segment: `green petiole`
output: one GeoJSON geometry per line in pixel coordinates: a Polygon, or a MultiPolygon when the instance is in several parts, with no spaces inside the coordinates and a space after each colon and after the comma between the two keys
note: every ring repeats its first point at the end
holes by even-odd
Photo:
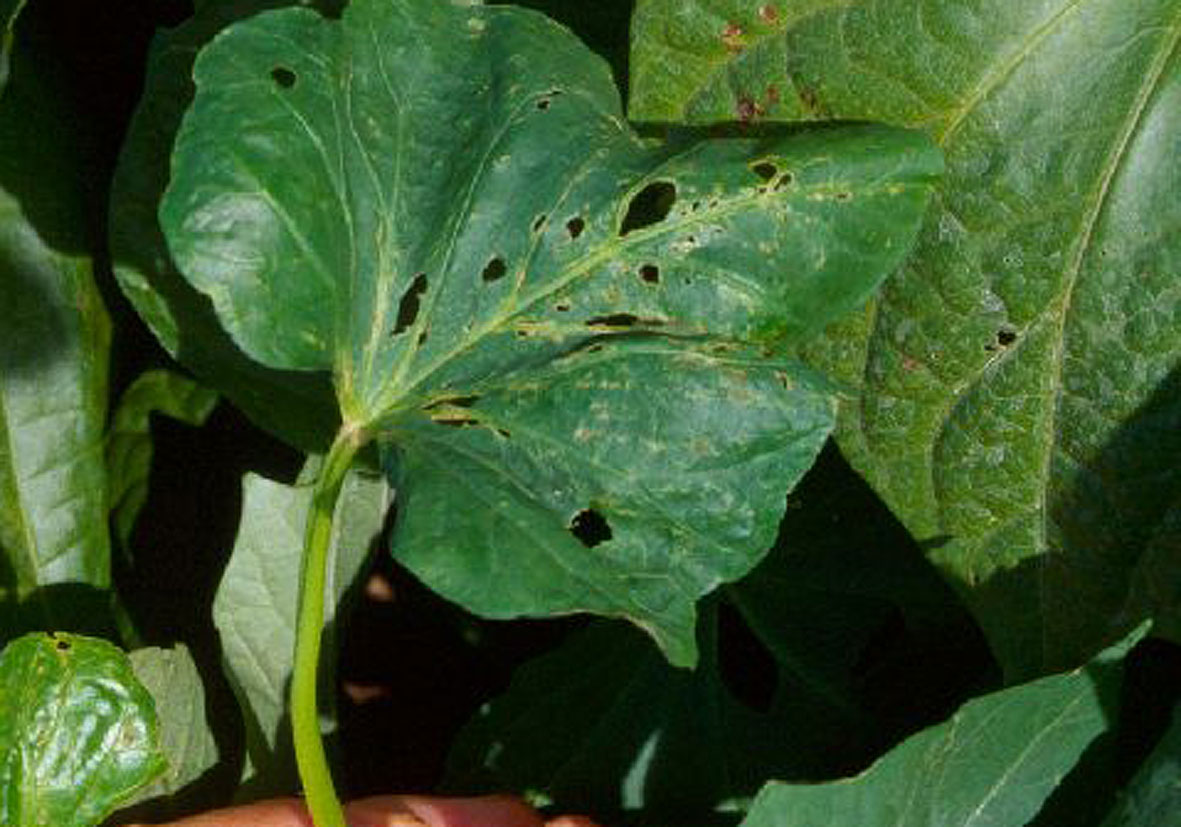
{"type": "Polygon", "coordinates": [[[337,435],[326,457],[315,485],[312,508],[307,523],[301,575],[291,698],[292,729],[298,771],[303,784],[306,802],[316,827],[347,827],[342,808],[334,788],[320,733],[317,700],[317,673],[323,627],[326,572],[335,508],[344,479],[355,455],[368,439],[365,432],[345,425],[337,435]]]}

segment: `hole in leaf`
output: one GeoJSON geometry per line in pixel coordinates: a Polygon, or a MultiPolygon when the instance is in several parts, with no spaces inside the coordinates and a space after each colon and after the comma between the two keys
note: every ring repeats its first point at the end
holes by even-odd
{"type": "Polygon", "coordinates": [[[425,328],[419,335],[417,341],[418,346],[420,347],[425,344],[428,338],[428,332],[425,328]]]}
{"type": "Polygon", "coordinates": [[[536,102],[536,108],[541,111],[547,111],[552,104],[554,98],[562,94],[562,90],[555,89],[538,98],[536,102]]]}
{"type": "Polygon", "coordinates": [[[425,406],[424,409],[429,411],[444,407],[448,407],[471,408],[479,399],[479,395],[468,395],[464,396],[444,397],[436,400],[425,406]]]}
{"type": "Polygon", "coordinates": [[[274,67],[270,74],[273,81],[280,87],[285,89],[289,89],[293,87],[297,79],[296,73],[289,68],[281,66],[274,67]]]}
{"type": "Polygon", "coordinates": [[[67,640],[62,638],[55,638],[55,647],[57,650],[62,652],[69,651],[72,647],[71,643],[67,640]]]}
{"type": "Polygon", "coordinates": [[[592,548],[604,542],[612,539],[612,531],[608,522],[602,514],[593,508],[587,508],[577,513],[570,523],[569,530],[575,538],[587,548],[592,548]]]}
{"type": "Polygon", "coordinates": [[[479,424],[478,420],[470,417],[460,417],[445,416],[433,418],[432,421],[436,424],[449,427],[461,428],[475,426],[479,424]]]}
{"type": "Polygon", "coordinates": [[[777,166],[773,163],[769,161],[762,161],[752,165],[750,169],[764,181],[771,181],[778,172],[777,166]]]}
{"type": "Polygon", "coordinates": [[[768,647],[755,633],[738,610],[726,601],[718,604],[718,665],[722,683],[734,698],[756,712],[765,713],[771,711],[779,681],[778,664],[768,647]]]}
{"type": "Polygon", "coordinates": [[[399,309],[393,334],[396,335],[400,334],[415,323],[419,310],[421,297],[427,288],[428,284],[426,273],[418,273],[401,298],[399,309]]]}
{"type": "Polygon", "coordinates": [[[499,435],[506,439],[511,439],[511,432],[506,429],[497,427],[496,431],[499,435]]]}
{"type": "Polygon", "coordinates": [[[587,320],[585,324],[588,326],[631,327],[640,321],[638,317],[632,314],[624,313],[618,313],[607,315],[594,317],[587,320]]]}
{"type": "Polygon", "coordinates": [[[503,260],[499,257],[493,257],[487,264],[482,272],[482,278],[484,282],[493,282],[498,280],[504,276],[506,272],[506,266],[503,260]]]}
{"type": "Polygon", "coordinates": [[[984,346],[985,351],[994,352],[1005,349],[1014,344],[1018,337],[1017,333],[1011,329],[1007,328],[1001,328],[996,332],[995,339],[984,346]]]}
{"type": "Polygon", "coordinates": [[[669,214],[676,201],[677,193],[675,185],[668,181],[656,181],[648,184],[630,200],[619,230],[620,237],[624,237],[633,231],[650,227],[664,220],[669,214]]]}
{"type": "Polygon", "coordinates": [[[541,231],[545,227],[548,217],[546,214],[540,214],[535,219],[531,228],[532,232],[537,233],[541,231]]]}
{"type": "Polygon", "coordinates": [[[566,302],[563,302],[556,305],[554,309],[558,312],[569,312],[571,308],[570,304],[566,302]]]}
{"type": "Polygon", "coordinates": [[[645,264],[640,267],[639,273],[642,280],[649,284],[656,284],[660,282],[660,272],[658,266],[654,264],[645,264]]]}
{"type": "Polygon", "coordinates": [[[585,222],[580,216],[576,216],[566,221],[566,227],[568,234],[571,239],[577,239],[581,234],[585,227],[585,222]]]}
{"type": "Polygon", "coordinates": [[[848,191],[841,191],[836,193],[835,198],[838,201],[849,201],[852,197],[852,193],[848,191]]]}
{"type": "Polygon", "coordinates": [[[772,188],[775,191],[779,191],[792,185],[795,180],[794,173],[785,170],[775,182],[772,188]]]}

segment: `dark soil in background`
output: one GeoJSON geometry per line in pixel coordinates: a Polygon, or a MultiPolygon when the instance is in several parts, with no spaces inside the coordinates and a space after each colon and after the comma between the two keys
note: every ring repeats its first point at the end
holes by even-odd
{"type": "MultiPolygon", "coordinates": [[[[340,698],[342,784],[351,794],[432,789],[438,783],[447,749],[457,730],[480,705],[504,689],[518,664],[559,644],[581,621],[491,623],[479,620],[438,599],[381,553],[372,571],[391,586],[394,600],[362,600],[347,625],[339,676],[352,689],[340,698]]],[[[187,643],[206,682],[209,712],[224,756],[241,756],[238,711],[220,668],[220,652],[211,619],[211,600],[232,545],[238,519],[241,476],[248,470],[285,482],[293,479],[303,459],[222,404],[205,427],[194,430],[163,419],[155,421],[156,452],[150,500],[135,534],[136,561],[116,569],[117,583],[149,644],[187,643]]],[[[126,0],[109,4],[32,0],[21,24],[63,44],[61,66],[77,95],[79,138],[90,154],[93,238],[104,238],[106,189],[127,121],[139,96],[148,44],[155,27],[183,21],[190,8],[178,0],[126,0]]],[[[866,707],[879,715],[890,739],[945,715],[966,697],[996,683],[995,668],[977,632],[966,637],[917,637],[900,616],[884,626],[860,666],[866,707]]],[[[1134,768],[1164,725],[1181,688],[1181,655],[1175,645],[1149,640],[1130,658],[1125,727],[1114,741],[1121,769],[1134,768]]],[[[611,61],[618,79],[626,78],[628,1],[531,0],[576,30],[611,61]]],[[[116,395],[144,368],[170,364],[123,299],[100,261],[100,277],[116,331],[111,387],[116,395]]],[[[757,709],[775,688],[774,661],[738,619],[728,615],[723,628],[727,685],[737,697],[757,709]]],[[[831,449],[801,489],[800,498],[838,489],[847,522],[893,520],[866,487],[831,449]]],[[[229,798],[237,785],[238,766],[228,760],[179,802],[182,809],[229,798]]],[[[901,528],[875,542],[899,544],[918,554],[901,528]]]]}

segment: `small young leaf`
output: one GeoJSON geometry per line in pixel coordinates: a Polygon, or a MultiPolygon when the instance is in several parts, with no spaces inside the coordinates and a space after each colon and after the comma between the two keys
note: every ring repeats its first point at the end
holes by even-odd
{"type": "Polygon", "coordinates": [[[92,827],[166,769],[166,758],[160,750],[153,699],[136,678],[126,654],[105,641],[73,635],[34,633],[15,640],[0,653],[0,821],[11,827],[92,827]]]}

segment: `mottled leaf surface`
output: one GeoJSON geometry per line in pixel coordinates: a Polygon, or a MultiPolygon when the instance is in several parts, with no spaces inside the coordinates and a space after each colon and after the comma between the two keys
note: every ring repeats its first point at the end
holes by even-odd
{"type": "Polygon", "coordinates": [[[665,146],[643,141],[625,124],[607,67],[562,28],[527,10],[428,2],[384,3],[358,0],[336,21],[301,8],[265,13],[229,28],[201,52],[194,66],[198,92],[178,135],[161,217],[173,258],[244,352],[275,369],[332,371],[345,427],[372,434],[385,448],[387,466],[405,495],[397,553],[434,588],[494,617],[589,610],[628,616],[653,633],[677,662],[692,661],[692,602],[709,588],[750,568],[767,547],[783,496],[825,439],[829,402],[808,374],[745,343],[796,339],[860,303],[905,253],[942,162],[917,133],[867,126],[750,139],[665,146]]]}
{"type": "Polygon", "coordinates": [[[72,114],[64,107],[56,65],[41,43],[25,44],[8,16],[3,45],[8,61],[7,83],[0,92],[0,314],[0,520],[0,604],[21,601],[43,586],[72,582],[103,589],[109,580],[104,466],[102,444],[106,405],[109,323],[93,278],[82,184],[83,166],[73,136],[72,114]]]}
{"type": "Polygon", "coordinates": [[[139,789],[165,771],[166,761],[160,750],[153,699],[138,681],[126,655],[106,641],[73,635],[34,633],[12,642],[0,655],[0,820],[12,827],[92,827],[139,789]]]}
{"type": "MultiPolygon", "coordinates": [[[[220,635],[225,666],[246,719],[248,764],[246,774],[260,777],[256,784],[281,786],[294,775],[289,746],[288,693],[295,640],[295,627],[305,523],[312,503],[312,485],[286,486],[250,474],[243,480],[243,511],[234,550],[215,597],[212,617],[220,635]]],[[[346,478],[336,516],[329,559],[326,612],[329,623],[373,547],[391,501],[390,490],[382,479],[355,473],[346,478]]]]}
{"type": "Polygon", "coordinates": [[[1130,639],[1103,654],[1086,667],[985,696],[969,702],[946,722],[910,737],[857,777],[824,784],[769,783],[759,794],[741,827],[801,827],[822,824],[834,827],[903,827],[987,824],[1027,825],[1090,743],[1107,731],[1117,708],[1123,667],[1119,659],[1135,640],[1130,639]]]}
{"type": "MultiPolygon", "coordinates": [[[[1130,580],[1150,541],[1157,550],[1178,545],[1158,533],[1178,496],[1181,407],[1178,379],[1181,240],[1181,3],[1176,0],[1064,0],[1036,3],[953,1],[918,6],[891,2],[756,2],[641,0],[633,27],[634,117],[643,119],[869,118],[924,128],[945,150],[949,169],[912,257],[867,311],[836,326],[809,358],[862,391],[859,399],[843,406],[838,436],[843,449],[966,595],[1012,678],[1073,666],[1136,622],[1137,612],[1127,611],[1130,580]]],[[[1158,558],[1151,570],[1169,571],[1158,558]]]]}

